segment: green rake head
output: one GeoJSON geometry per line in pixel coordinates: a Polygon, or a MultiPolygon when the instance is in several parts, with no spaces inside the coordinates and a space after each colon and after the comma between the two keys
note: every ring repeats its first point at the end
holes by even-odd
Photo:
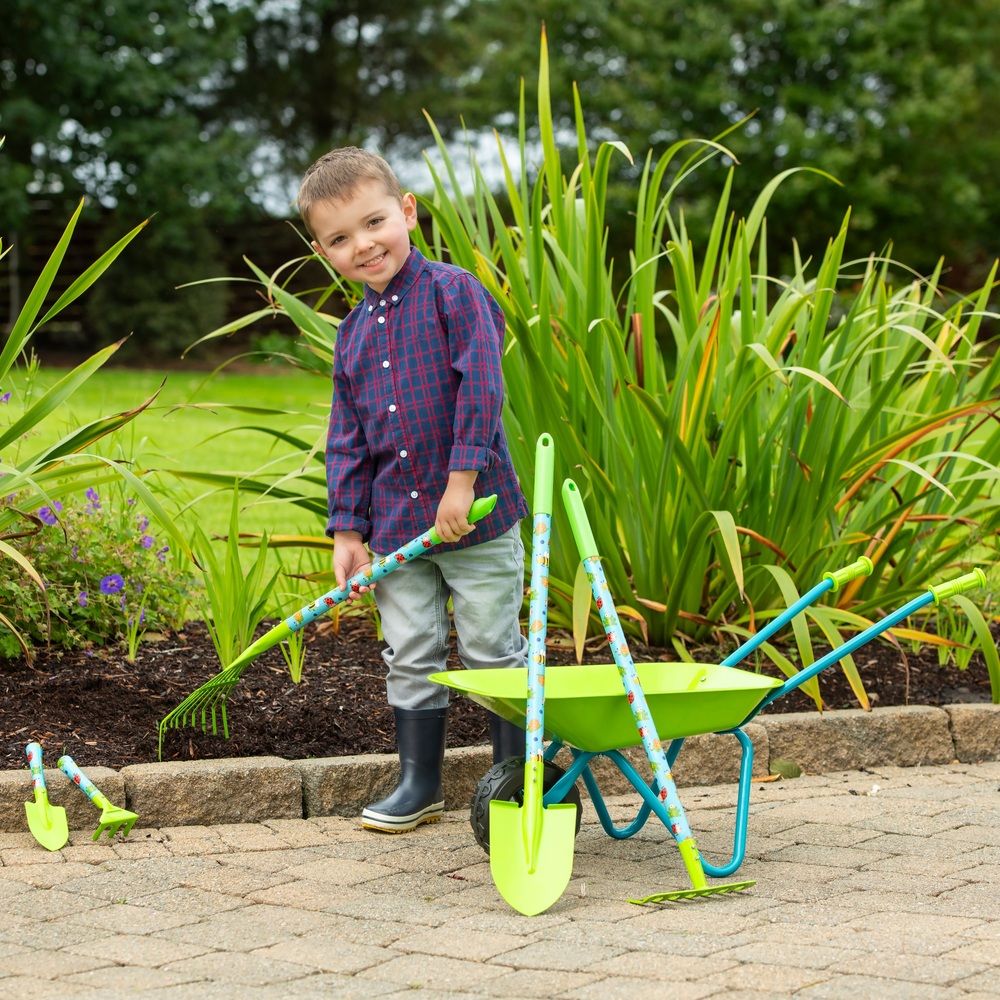
{"type": "Polygon", "coordinates": [[[723,884],[658,893],[636,899],[628,899],[628,902],[639,905],[654,903],[659,903],[690,899],[706,896],[732,893],[742,891],[751,887],[756,884],[756,880],[723,884]]]}

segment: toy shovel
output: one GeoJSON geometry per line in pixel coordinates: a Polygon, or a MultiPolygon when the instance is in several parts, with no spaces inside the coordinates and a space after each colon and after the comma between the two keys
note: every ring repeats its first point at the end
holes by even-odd
{"type": "Polygon", "coordinates": [[[32,742],[25,747],[32,778],[34,801],[24,803],[30,832],[41,845],[51,851],[59,850],[67,843],[69,835],[65,808],[50,805],[42,762],[42,748],[38,743],[32,742]]]}
{"type": "Polygon", "coordinates": [[[576,806],[570,802],[543,806],[544,675],[545,671],[549,549],[552,503],[553,459],[552,438],[544,433],[538,440],[536,449],[531,581],[529,613],[528,684],[525,724],[526,743],[523,805],[495,799],[490,802],[490,866],[495,885],[508,904],[524,915],[536,915],[560,899],[572,874],[576,828],[576,806]]]}
{"type": "Polygon", "coordinates": [[[107,831],[110,839],[121,829],[124,836],[128,834],[138,818],[137,814],[115,806],[104,796],[79,768],[70,756],[64,755],[58,759],[58,765],[65,775],[86,794],[89,799],[102,810],[99,824],[93,835],[92,840],[96,841],[102,832],[107,831]]]}

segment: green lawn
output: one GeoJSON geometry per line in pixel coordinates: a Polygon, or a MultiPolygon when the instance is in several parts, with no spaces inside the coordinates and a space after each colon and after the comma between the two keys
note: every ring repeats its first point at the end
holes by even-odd
{"type": "MultiPolygon", "coordinates": [[[[314,442],[322,449],[330,388],[327,380],[286,367],[261,366],[259,373],[166,372],[118,369],[98,371],[76,392],[58,413],[50,417],[22,444],[23,454],[35,453],[41,445],[54,442],[80,423],[141,405],[166,380],[155,402],[118,435],[104,439],[97,450],[106,455],[132,459],[137,469],[156,470],[155,482],[162,488],[165,506],[185,524],[195,519],[207,533],[227,533],[232,494],[177,478],[172,469],[245,474],[265,469],[293,474],[298,464],[289,458],[289,447],[247,427],[264,425],[314,442]],[[244,412],[232,406],[262,407],[285,412],[277,415],[244,412]]],[[[322,520],[288,504],[271,502],[246,494],[240,520],[241,531],[322,535],[322,520]]],[[[35,393],[57,381],[66,371],[43,366],[37,375],[35,393]]],[[[326,561],[316,552],[300,567],[298,554],[288,557],[289,569],[317,569],[326,561]]],[[[25,384],[23,371],[20,384],[14,379],[15,405],[25,384]]]]}

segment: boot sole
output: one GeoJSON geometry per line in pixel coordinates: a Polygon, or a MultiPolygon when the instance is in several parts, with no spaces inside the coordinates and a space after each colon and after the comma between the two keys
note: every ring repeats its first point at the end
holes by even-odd
{"type": "Polygon", "coordinates": [[[409,832],[421,824],[438,822],[442,818],[444,802],[436,802],[419,811],[405,816],[394,816],[387,814],[374,812],[366,809],[362,812],[361,819],[362,828],[393,834],[409,832]]]}

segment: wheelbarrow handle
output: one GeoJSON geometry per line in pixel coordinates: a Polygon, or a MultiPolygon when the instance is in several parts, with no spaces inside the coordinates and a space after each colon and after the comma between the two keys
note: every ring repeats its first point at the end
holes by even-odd
{"type": "Polygon", "coordinates": [[[861,576],[868,576],[873,571],[873,565],[869,557],[863,556],[853,563],[840,569],[824,574],[822,581],[805,594],[797,601],[742,644],[720,663],[724,666],[734,666],[758,648],[766,641],[827,592],[835,592],[846,583],[861,576]]]}
{"type": "Polygon", "coordinates": [[[978,567],[971,572],[953,580],[941,584],[928,587],[928,591],[933,595],[933,603],[937,606],[943,600],[986,585],[986,574],[978,567]]]}
{"type": "Polygon", "coordinates": [[[870,558],[866,556],[862,556],[852,564],[837,570],[823,574],[823,579],[830,581],[831,585],[830,589],[835,593],[842,586],[851,581],[860,577],[870,575],[873,570],[873,564],[870,558]]]}
{"type": "Polygon", "coordinates": [[[972,572],[956,579],[932,587],[906,604],[873,624],[792,677],[779,687],[770,692],[741,725],[749,721],[770,703],[814,677],[828,667],[931,603],[938,604],[940,599],[986,585],[986,575],[978,568],[972,572]]]}

